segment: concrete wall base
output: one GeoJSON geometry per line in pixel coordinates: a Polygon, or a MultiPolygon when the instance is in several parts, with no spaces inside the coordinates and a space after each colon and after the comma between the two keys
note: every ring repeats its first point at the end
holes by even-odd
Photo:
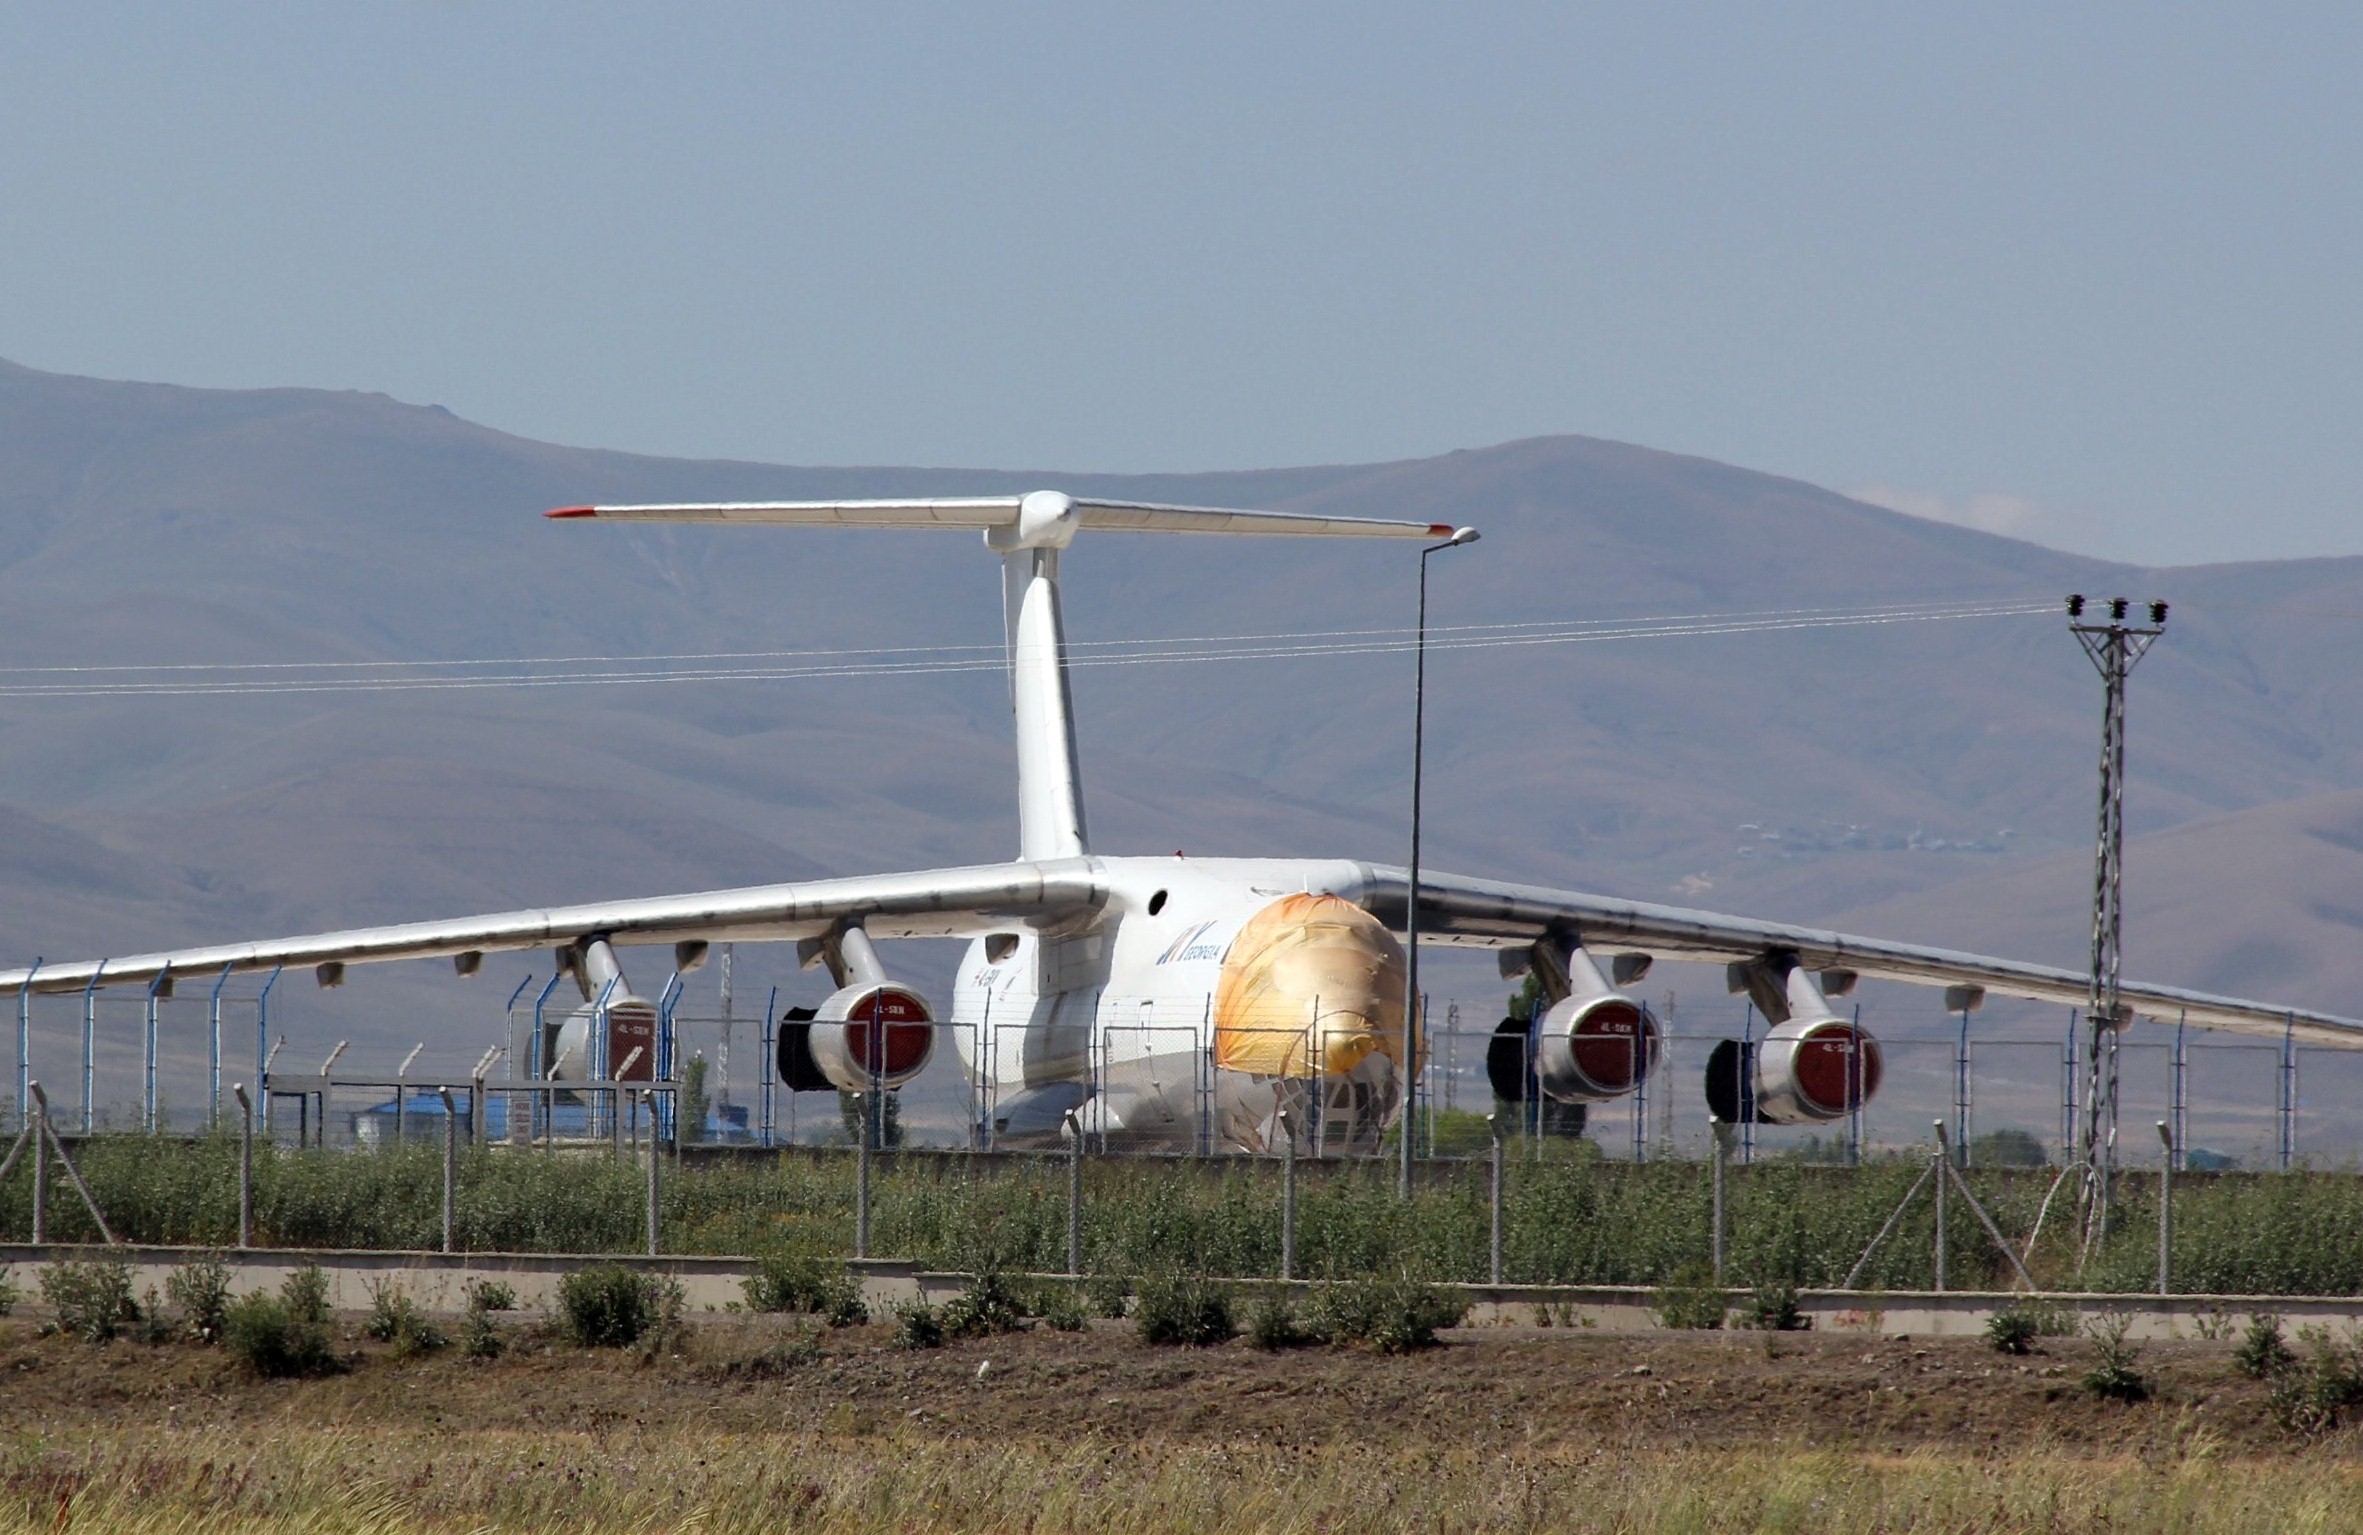
{"type": "MultiPolygon", "coordinates": [[[[37,1269],[49,1263],[103,1259],[127,1263],[135,1292],[161,1291],[172,1270],[197,1258],[216,1255],[230,1268],[234,1293],[275,1289],[296,1269],[315,1263],[327,1276],[332,1306],[352,1311],[370,1306],[373,1286],[394,1283],[428,1311],[459,1313],[472,1282],[494,1279],[511,1287],[524,1310],[555,1308],[560,1280],[583,1267],[609,1263],[675,1278],[690,1312],[721,1311],[744,1304],[743,1283],[756,1269],[749,1257],[259,1249],[249,1251],[131,1245],[117,1247],[0,1244],[0,1264],[13,1271],[29,1302],[38,1302],[37,1269]]],[[[1799,1291],[1798,1308],[1815,1331],[1894,1336],[1969,1336],[1981,1332],[1996,1311],[2013,1306],[2042,1306],[2069,1323],[2108,1313],[2128,1316],[2130,1336],[2145,1338],[2226,1336],[2254,1312],[2276,1313],[2287,1325],[2363,1323],[2363,1297],[1978,1292],[1799,1291]]],[[[1660,1332],[1651,1287],[1465,1285],[1457,1287],[1472,1303],[1464,1326],[1576,1328],[1618,1333],[1660,1332]]],[[[874,1315],[914,1298],[938,1304],[965,1291],[969,1275],[922,1270],[910,1261],[847,1260],[874,1315]]],[[[1752,1292],[1736,1288],[1725,1292],[1728,1310],[1743,1314],[1752,1292]]],[[[1286,1287],[1304,1293],[1311,1283],[1297,1280],[1286,1287]]],[[[1279,1281],[1248,1279],[1242,1285],[1277,1285],[1279,1281]]],[[[1034,1275],[1027,1280],[1056,1281],[1064,1276],[1034,1275]]]]}

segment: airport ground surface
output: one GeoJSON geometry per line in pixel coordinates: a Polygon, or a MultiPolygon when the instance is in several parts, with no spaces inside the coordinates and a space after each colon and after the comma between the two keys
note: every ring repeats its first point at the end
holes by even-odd
{"type": "Polygon", "coordinates": [[[579,1350],[519,1323],[503,1358],[471,1362],[454,1350],[399,1360],[345,1328],[346,1371],[319,1380],[259,1382],[215,1349],[46,1337],[20,1319],[0,1333],[0,1528],[404,1530],[416,1529],[1239,1530],[2235,1530],[2363,1528],[2363,1468],[2354,1429],[2298,1434],[2278,1423],[2265,1387],[2234,1370],[2231,1341],[2160,1341],[2140,1353],[2153,1395],[2134,1406],[2097,1399],[2082,1387],[2093,1344],[2044,1338],[2038,1354],[2012,1359],[1978,1341],[1745,1332],[1637,1335],[1531,1328],[1453,1331],[1440,1349],[1396,1358],[1357,1350],[1151,1349],[1121,1322],[901,1351],[883,1326],[821,1334],[817,1358],[784,1347],[810,1325],[768,1316],[703,1319],[661,1352],[579,1350]]]}

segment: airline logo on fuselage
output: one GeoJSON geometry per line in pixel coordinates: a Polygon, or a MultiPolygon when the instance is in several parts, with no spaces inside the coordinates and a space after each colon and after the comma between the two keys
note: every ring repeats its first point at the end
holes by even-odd
{"type": "Polygon", "coordinates": [[[1217,925],[1217,921],[1208,921],[1191,928],[1175,940],[1155,961],[1157,966],[1221,959],[1225,947],[1224,943],[1206,941],[1206,935],[1217,925]]]}

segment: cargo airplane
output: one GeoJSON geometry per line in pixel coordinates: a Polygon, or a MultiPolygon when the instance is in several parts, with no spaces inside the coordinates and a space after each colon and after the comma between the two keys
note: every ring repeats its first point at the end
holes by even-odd
{"type": "MultiPolygon", "coordinates": [[[[0,989],[52,993],[307,965],[329,986],[352,964],[443,956],[471,975],[488,952],[554,947],[585,1001],[540,1044],[547,1077],[649,1075],[656,1052],[627,1056],[623,1040],[652,1040],[657,1011],[626,981],[622,950],[669,943],[675,970],[694,968],[714,942],[796,942],[806,965],[826,965],[835,991],[780,1032],[777,1069],[789,1088],[859,1092],[900,1087],[927,1066],[945,1023],[981,1092],[996,1144],[1051,1144],[1074,1126],[1114,1144],[1266,1154],[1286,1138],[1330,1151],[1372,1150],[1402,1111],[1420,1035],[1407,1031],[1405,942],[1416,900],[1419,942],[1498,951],[1503,976],[1534,975],[1545,1003],[1495,1039],[1496,1084],[1574,1105],[1632,1094],[1660,1060],[1660,1025],[1630,989],[1657,957],[1721,962],[1768,1024],[1748,1052],[1720,1052],[1707,1087],[1721,1117],[1777,1123],[1833,1122],[1872,1096],[1881,1077],[1878,1042],[1830,1002],[1867,976],[1949,989],[1955,1008],[1993,994],[2084,1006],[2088,977],[2063,969],[1690,909],[1437,873],[1349,860],[1103,856],[1088,849],[1060,603],[1059,558],[1079,534],[1120,532],[1440,541],[1460,532],[1448,524],[1134,503],[1039,491],[973,498],[569,507],[545,514],[558,520],[978,531],[1002,563],[1008,671],[1016,738],[1019,844],[1015,861],[573,905],[0,971],[0,989]],[[875,944],[878,939],[966,939],[948,1016],[892,973],[875,944]]],[[[2340,1044],[2363,1045],[2363,1021],[2185,990],[2128,983],[2118,1014],[2340,1044]]]]}

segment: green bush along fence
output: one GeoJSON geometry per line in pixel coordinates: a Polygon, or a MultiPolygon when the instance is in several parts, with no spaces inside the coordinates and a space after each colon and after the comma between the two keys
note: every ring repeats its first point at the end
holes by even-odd
{"type": "MultiPolygon", "coordinates": [[[[1512,1282],[1652,1285],[1709,1255],[1710,1172],[1704,1163],[1631,1163],[1581,1155],[1507,1168],[1504,1277],[1512,1282]]],[[[2363,1176],[2306,1172],[2182,1174],[2175,1181],[2173,1285],[2183,1293],[2363,1294],[2363,1176]]],[[[1276,1163],[1099,1159],[1086,1165],[1083,1254],[1087,1271],[1139,1275],[1183,1271],[1246,1277],[1278,1272],[1281,1181],[1276,1163]]],[[[937,1267],[1053,1271],[1066,1266],[1066,1164],[889,1153],[877,1163],[872,1251],[937,1267]]],[[[1442,1280],[1484,1280],[1489,1219],[1483,1163],[1428,1167],[1414,1200],[1398,1200],[1391,1167],[1307,1163],[1299,1191],[1298,1268],[1311,1278],[1406,1273],[1442,1280]]],[[[1728,1170],[1727,1277],[1731,1283],[1835,1287],[1926,1165],[1917,1157],[1850,1168],[1774,1163],[1728,1170]]],[[[777,1156],[687,1161],[663,1178],[661,1240],[666,1252],[844,1256],[852,1246],[855,1169],[849,1156],[790,1151],[777,1156]]],[[[630,1160],[593,1152],[468,1151],[459,1170],[457,1246],[471,1251],[637,1251],[644,1241],[644,1173],[630,1160]]],[[[440,1243],[440,1146],[367,1152],[257,1149],[256,1242],[277,1247],[432,1249],[440,1243]]],[[[76,1161],[123,1241],[224,1246],[236,1240],[237,1146],[229,1137],[163,1144],[143,1136],[98,1136],[80,1144],[76,1161]]],[[[2110,1243],[2079,1266],[2074,1185],[2059,1189],[2030,1267],[2046,1287],[2142,1292],[2155,1284],[2155,1179],[2122,1172],[2110,1243]]],[[[1933,1210],[1925,1190],[1864,1274],[1865,1288],[1924,1289],[1932,1283],[1933,1210]]],[[[2055,1173],[2039,1169],[1978,1169],[1967,1176],[2002,1230],[2023,1241],[2055,1173]]],[[[1957,1200],[1949,1222],[1949,1279],[1954,1288],[2007,1288],[2009,1271],[1957,1200]]],[[[0,1238],[30,1233],[30,1180],[20,1168],[0,1189],[0,1238]]],[[[96,1240],[85,1211],[53,1195],[49,1217],[54,1241],[96,1240]]]]}

